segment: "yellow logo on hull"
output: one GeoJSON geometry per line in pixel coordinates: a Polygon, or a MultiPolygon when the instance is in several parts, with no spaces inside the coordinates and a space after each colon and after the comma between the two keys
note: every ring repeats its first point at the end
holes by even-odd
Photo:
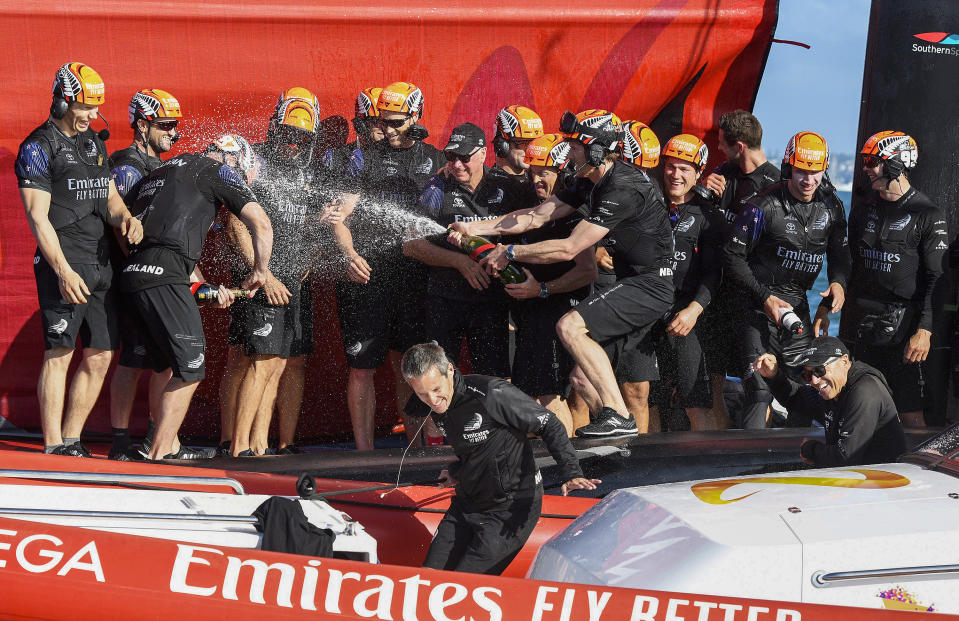
{"type": "Polygon", "coordinates": [[[691,490],[695,496],[704,502],[719,505],[732,503],[746,498],[756,493],[760,490],[729,500],[722,499],[722,494],[727,490],[737,485],[747,483],[798,485],[866,489],[886,489],[900,487],[910,484],[909,479],[897,474],[880,470],[864,469],[847,469],[863,475],[864,479],[829,477],[752,477],[700,483],[692,486],[691,490]]]}

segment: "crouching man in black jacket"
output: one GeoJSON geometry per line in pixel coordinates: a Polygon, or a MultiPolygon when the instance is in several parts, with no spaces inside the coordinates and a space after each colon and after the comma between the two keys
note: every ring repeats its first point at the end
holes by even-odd
{"type": "Polygon", "coordinates": [[[886,380],[880,372],[865,363],[851,360],[844,344],[835,337],[824,336],[814,339],[798,360],[801,376],[809,385],[800,384],[785,376],[773,354],[763,354],[754,362],[754,369],[767,379],[772,395],[789,410],[789,426],[806,426],[814,418],[824,425],[826,444],[806,438],[801,447],[801,458],[807,463],[820,467],[828,467],[893,462],[906,451],[905,435],[886,380]]]}
{"type": "Polygon", "coordinates": [[[540,515],[543,495],[542,477],[536,466],[528,434],[540,435],[562,471],[562,494],[578,489],[594,489],[601,480],[584,478],[564,427],[555,415],[505,380],[481,375],[463,375],[456,371],[439,345],[428,343],[413,346],[404,354],[401,367],[403,375],[419,399],[431,409],[437,426],[443,431],[458,459],[440,473],[441,487],[456,487],[456,494],[433,539],[424,562],[424,567],[498,575],[506,568],[523,546],[533,530],[540,515]]]}

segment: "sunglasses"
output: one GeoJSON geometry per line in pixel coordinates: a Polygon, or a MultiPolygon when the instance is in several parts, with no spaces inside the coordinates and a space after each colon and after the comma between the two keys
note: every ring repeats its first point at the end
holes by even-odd
{"type": "Polygon", "coordinates": [[[800,372],[800,376],[808,383],[812,382],[813,378],[822,378],[827,372],[826,367],[840,358],[838,357],[834,357],[829,359],[821,365],[816,366],[810,369],[804,369],[800,372]]]}
{"type": "Polygon", "coordinates": [[[874,168],[879,166],[883,162],[879,157],[870,155],[864,155],[863,158],[863,163],[865,167],[874,168]]]}
{"type": "Polygon", "coordinates": [[[178,120],[169,120],[165,121],[157,121],[152,123],[152,125],[162,132],[166,132],[171,131],[177,128],[178,124],[178,120]]]}
{"type": "Polygon", "coordinates": [[[280,126],[277,131],[277,140],[280,142],[293,145],[306,145],[312,143],[314,139],[314,134],[300,129],[286,126],[280,126]]]}
{"type": "Polygon", "coordinates": [[[450,152],[445,152],[444,150],[444,155],[448,163],[452,163],[458,160],[464,165],[468,163],[471,159],[480,149],[476,149],[467,155],[462,155],[450,152]]]}
{"type": "Polygon", "coordinates": [[[395,129],[399,129],[409,121],[411,117],[407,117],[402,119],[390,119],[376,118],[374,122],[376,125],[388,127],[395,129]]]}

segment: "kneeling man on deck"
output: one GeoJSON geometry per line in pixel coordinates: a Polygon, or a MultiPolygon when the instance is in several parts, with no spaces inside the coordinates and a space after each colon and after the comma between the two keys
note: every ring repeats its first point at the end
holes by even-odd
{"type": "Polygon", "coordinates": [[[540,435],[562,472],[562,495],[577,489],[595,489],[600,480],[584,478],[562,423],[552,413],[505,380],[481,375],[461,375],[454,367],[441,347],[433,343],[414,345],[404,354],[401,366],[402,374],[421,401],[431,408],[436,423],[444,432],[458,459],[440,473],[441,487],[456,487],[456,494],[434,537],[424,562],[424,567],[498,575],[506,568],[523,546],[535,527],[541,511],[543,490],[542,477],[536,466],[528,434],[540,435]]]}
{"type": "Polygon", "coordinates": [[[820,467],[828,467],[893,462],[906,451],[905,435],[886,380],[880,372],[865,363],[852,360],[845,345],[836,337],[824,336],[813,340],[810,347],[802,353],[797,362],[802,377],[808,385],[799,384],[786,376],[774,355],[766,353],[758,357],[752,366],[767,380],[774,397],[788,409],[790,426],[807,426],[813,418],[825,427],[825,443],[806,438],[801,447],[801,458],[807,463],[820,467]]]}

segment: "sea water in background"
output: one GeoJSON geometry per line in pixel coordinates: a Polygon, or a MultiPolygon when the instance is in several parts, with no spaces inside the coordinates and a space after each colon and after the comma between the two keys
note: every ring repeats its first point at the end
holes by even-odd
{"type": "MultiPolygon", "coordinates": [[[[810,309],[811,316],[814,316],[817,307],[822,298],[819,296],[819,292],[823,291],[828,287],[827,271],[824,267],[821,271],[812,289],[807,293],[810,309]]],[[[830,335],[836,336],[838,332],[840,314],[830,315],[830,323],[828,331],[830,335]]],[[[846,208],[847,220],[851,201],[851,192],[847,191],[838,191],[837,193],[846,208]]]]}

